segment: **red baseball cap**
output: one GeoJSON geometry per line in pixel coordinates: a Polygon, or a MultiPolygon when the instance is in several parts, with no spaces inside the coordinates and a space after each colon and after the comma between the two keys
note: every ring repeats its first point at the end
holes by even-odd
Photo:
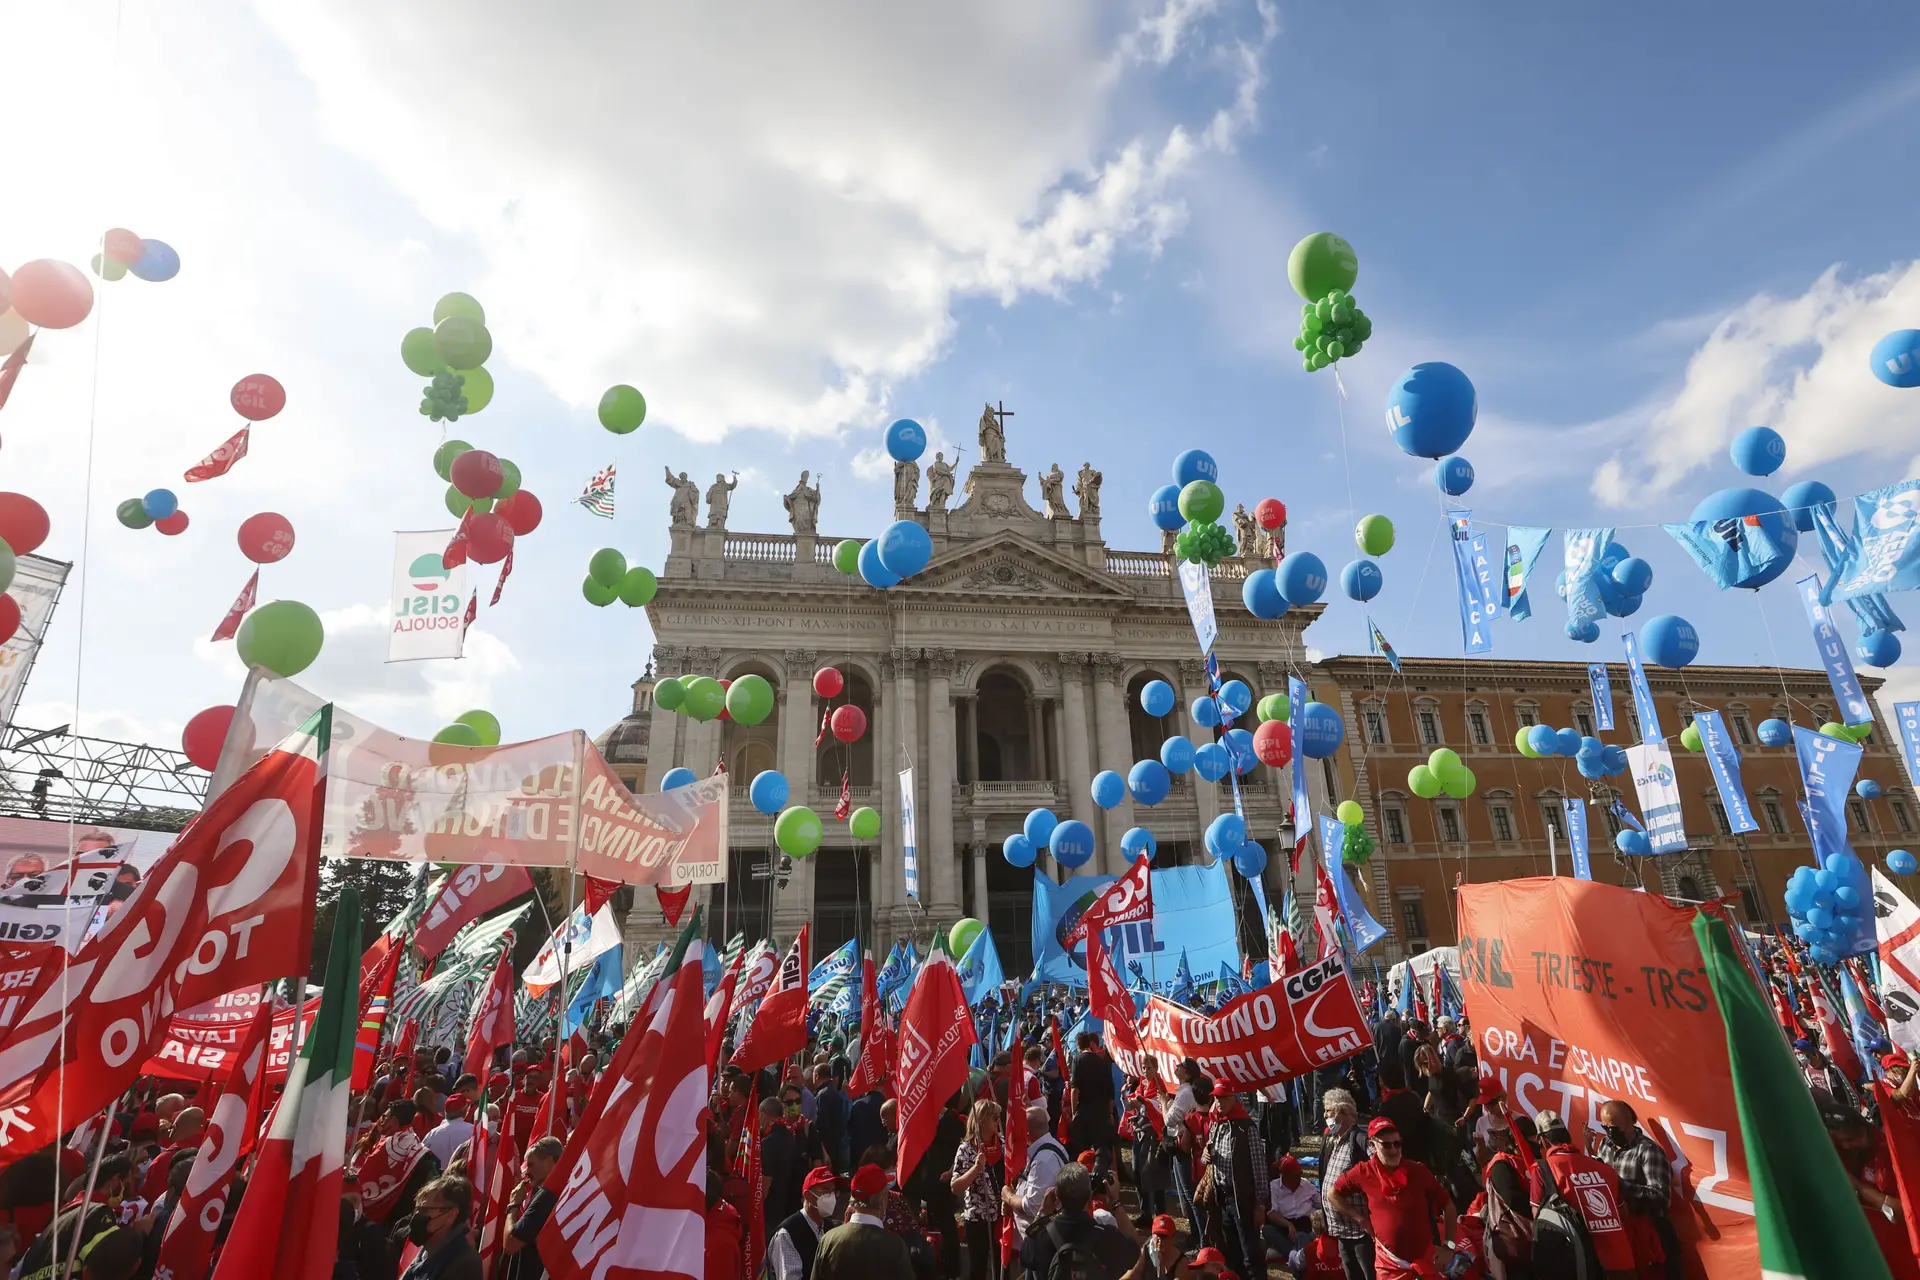
{"type": "Polygon", "coordinates": [[[1153,1218],[1151,1226],[1151,1234],[1158,1236],[1173,1236],[1178,1234],[1178,1228],[1174,1218],[1168,1214],[1159,1214],[1153,1218]]]}
{"type": "Polygon", "coordinates": [[[1504,1098],[1504,1091],[1495,1077],[1491,1076],[1482,1076],[1479,1081],[1478,1088],[1478,1098],[1483,1103],[1504,1098]]]}
{"type": "Polygon", "coordinates": [[[877,1165],[868,1164],[861,1167],[853,1176],[851,1182],[851,1191],[856,1198],[864,1200],[872,1198],[887,1188],[887,1177],[884,1171],[877,1165]]]}
{"type": "Polygon", "coordinates": [[[1398,1135],[1398,1128],[1391,1119],[1385,1116],[1377,1116],[1370,1121],[1368,1128],[1368,1134],[1369,1138],[1377,1137],[1384,1133],[1393,1133],[1398,1135]]]}
{"type": "Polygon", "coordinates": [[[1203,1247],[1196,1254],[1192,1264],[1196,1267],[1203,1267],[1216,1264],[1224,1266],[1226,1262],[1225,1257],[1221,1250],[1211,1247],[1203,1247]]]}
{"type": "Polygon", "coordinates": [[[803,1182],[803,1194],[811,1193],[823,1187],[834,1187],[838,1185],[838,1179],[831,1169],[826,1167],[820,1167],[812,1170],[808,1173],[803,1182]]]}

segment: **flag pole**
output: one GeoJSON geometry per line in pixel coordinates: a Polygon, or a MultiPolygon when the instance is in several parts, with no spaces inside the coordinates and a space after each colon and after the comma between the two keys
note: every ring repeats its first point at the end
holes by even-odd
{"type": "Polygon", "coordinates": [[[567,905],[560,934],[559,977],[553,1026],[556,1058],[563,1040],[563,1020],[567,1002],[567,981],[571,947],[570,926],[575,903],[575,886],[581,803],[582,777],[584,766],[584,731],[574,730],[573,759],[569,813],[566,877],[567,905]]]}
{"type": "MultiPolygon", "coordinates": [[[[113,1127],[111,1122],[112,1104],[110,1103],[100,1114],[101,1129],[81,1200],[82,1211],[75,1219],[71,1248],[62,1273],[63,1280],[71,1280],[75,1263],[78,1259],[86,1216],[84,1206],[90,1202],[104,1156],[106,1146],[113,1127]]],[[[56,1235],[52,1262],[57,1266],[60,1261],[58,1239],[56,1235]]],[[[55,1163],[57,1171],[58,1159],[56,1154],[55,1163]]]]}

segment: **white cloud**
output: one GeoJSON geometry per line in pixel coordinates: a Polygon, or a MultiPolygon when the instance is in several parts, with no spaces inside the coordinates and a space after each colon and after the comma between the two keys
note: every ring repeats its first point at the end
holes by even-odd
{"type": "MultiPolygon", "coordinates": [[[[851,459],[851,470],[858,479],[871,482],[884,481],[891,482],[894,461],[882,445],[873,445],[857,451],[851,459]]],[[[916,418],[927,433],[926,451],[920,460],[923,474],[922,484],[924,493],[924,473],[936,454],[944,454],[948,463],[955,463],[955,442],[944,433],[937,417],[916,418]]]]}

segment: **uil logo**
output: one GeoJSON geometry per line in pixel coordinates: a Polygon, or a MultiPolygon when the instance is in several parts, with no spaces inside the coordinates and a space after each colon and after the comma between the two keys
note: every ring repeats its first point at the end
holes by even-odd
{"type": "Polygon", "coordinates": [[[1870,523],[1875,529],[1883,531],[1904,530],[1910,528],[1920,514],[1916,509],[1916,503],[1920,501],[1920,493],[1910,490],[1885,497],[1875,507],[1870,518],[1870,523]]]}

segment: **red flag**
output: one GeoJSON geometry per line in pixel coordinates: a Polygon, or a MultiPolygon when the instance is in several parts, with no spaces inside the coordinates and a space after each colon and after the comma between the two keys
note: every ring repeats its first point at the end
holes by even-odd
{"type": "Polygon", "coordinates": [[[4,363],[0,363],[0,408],[4,408],[20,373],[25,364],[36,334],[30,334],[7,358],[4,363]]]}
{"type": "Polygon", "coordinates": [[[497,1135],[487,1133],[484,1151],[480,1145],[484,1130],[477,1127],[474,1134],[477,1162],[475,1166],[485,1186],[476,1188],[475,1224],[478,1229],[478,1246],[483,1276],[491,1274],[504,1237],[507,1202],[519,1174],[520,1155],[513,1138],[511,1125],[502,1124],[497,1135]]]}
{"type": "Polygon", "coordinates": [[[537,1241],[540,1255],[554,1280],[579,1280],[616,1275],[705,1279],[705,1137],[709,1084],[704,1055],[702,941],[689,940],[665,996],[654,1003],[653,1014],[619,1083],[610,1089],[598,1115],[582,1118],[546,1186],[559,1197],[537,1241]]]}
{"type": "Polygon", "coordinates": [[[1070,947],[1087,937],[1090,932],[1129,923],[1150,919],[1152,913],[1151,886],[1148,858],[1142,855],[1127,872],[1101,891],[1094,901],[1073,925],[1063,942],[1064,946],[1070,947]]]}
{"type": "Polygon", "coordinates": [[[102,1109],[130,1085],[169,1029],[169,1012],[309,969],[331,708],[325,707],[208,805],[149,871],[144,882],[118,913],[73,956],[63,983],[49,983],[0,1044],[0,1164],[45,1145],[58,1135],[58,1115],[81,1118],[102,1109]]]}
{"type": "Polygon", "coordinates": [[[1822,976],[1815,972],[1809,976],[1809,988],[1815,1015],[1822,1036],[1826,1042],[1828,1056],[1849,1081],[1860,1081],[1867,1073],[1860,1062],[1851,1038],[1834,1008],[1822,976]]]}
{"type": "Polygon", "coordinates": [[[804,1049],[809,1041],[806,1026],[809,926],[803,925],[782,961],[771,989],[762,1001],[730,1063],[748,1072],[757,1071],[804,1049]]]}
{"type": "MultiPolygon", "coordinates": [[[[1048,1025],[1057,1068],[1063,1080],[1071,1080],[1072,1062],[1064,1049],[1057,1016],[1048,1016],[1048,1025]]],[[[1058,1135],[1062,1143],[1066,1142],[1072,1115],[1072,1093],[1070,1088],[1063,1091],[1061,1113],[1058,1123],[1058,1135]]]]}
{"type": "Polygon", "coordinates": [[[1443,1011],[1443,966],[1436,961],[1433,970],[1433,988],[1431,1002],[1431,1009],[1436,1017],[1443,1011]]]}
{"type": "Polygon", "coordinates": [[[584,908],[586,915],[590,918],[594,916],[620,886],[619,882],[586,875],[584,879],[584,908]]]}
{"type": "Polygon", "coordinates": [[[1886,1081],[1875,1081],[1872,1086],[1882,1122],[1885,1140],[1911,1248],[1920,1256],[1920,1122],[1908,1108],[1911,1104],[1895,1100],[1886,1081]]]}
{"type": "Polygon", "coordinates": [[[1093,1017],[1108,1023],[1131,1027],[1134,1020],[1134,1007],[1132,998],[1120,980],[1108,951],[1097,930],[1089,933],[1087,941],[1087,971],[1089,987],[1089,1011],[1093,1017]]]}
{"type": "Polygon", "coordinates": [[[233,1177],[243,1157],[251,1150],[260,1126],[266,1095],[264,1067],[267,1035],[273,1008],[271,1000],[262,999],[224,1088],[210,1114],[205,1135],[183,1193],[170,1218],[160,1245],[156,1275],[195,1277],[207,1275],[216,1233],[224,1214],[233,1177]]]}
{"type": "Polygon", "coordinates": [[[1302,967],[1297,945],[1290,928],[1283,927],[1280,932],[1280,954],[1282,962],[1281,972],[1270,975],[1275,981],[1297,970],[1302,967]]]}
{"type": "Polygon", "coordinates": [[[460,522],[442,555],[443,568],[450,570],[468,561],[469,530],[473,512],[470,506],[468,511],[462,515],[460,522]]]}
{"type": "Polygon", "coordinates": [[[857,1097],[877,1088],[888,1090],[891,1082],[892,1047],[884,1019],[884,1012],[877,993],[877,980],[873,958],[869,952],[863,956],[862,971],[861,1036],[859,1058],[848,1086],[850,1096],[857,1097]]]}
{"type": "Polygon", "coordinates": [[[1324,864],[1315,862],[1316,892],[1314,912],[1319,938],[1319,951],[1316,959],[1324,959],[1338,950],[1337,921],[1339,917],[1339,908],[1334,887],[1326,872],[1324,864]]]}
{"type": "MultiPolygon", "coordinates": [[[[708,1001],[704,1012],[707,1026],[707,1058],[709,1075],[717,1074],[724,1030],[745,955],[744,948],[728,966],[721,981],[708,1001]]],[[[856,1071],[855,1080],[859,1078],[856,1071]]]]}
{"type": "Polygon", "coordinates": [[[831,708],[823,709],[821,721],[814,744],[816,748],[822,744],[828,732],[831,708]]]}
{"type": "Polygon", "coordinates": [[[511,1042],[514,1032],[514,978],[511,963],[512,933],[509,929],[506,945],[474,1013],[463,1070],[483,1080],[487,1079],[495,1049],[511,1042]]]}
{"type": "Polygon", "coordinates": [[[490,599],[490,607],[497,606],[500,602],[505,582],[512,571],[514,561],[512,548],[510,545],[503,560],[501,571],[490,599]]]}
{"type": "Polygon", "coordinates": [[[362,980],[360,989],[359,1022],[351,1084],[354,1090],[364,1090],[371,1085],[375,1060],[384,1030],[398,969],[398,962],[404,950],[403,946],[389,946],[362,980]]]}
{"type": "Polygon", "coordinates": [[[846,820],[852,809],[851,795],[849,781],[851,773],[843,772],[842,789],[833,813],[834,819],[842,821],[846,820]]]}
{"type": "Polygon", "coordinates": [[[757,1077],[747,1103],[741,1153],[748,1190],[748,1204],[744,1234],[743,1277],[751,1279],[760,1275],[764,1259],[766,1238],[765,1215],[765,1198],[761,1162],[761,1136],[757,1127],[758,1082],[757,1077]]]}
{"type": "Polygon", "coordinates": [[[259,574],[257,567],[212,636],[212,642],[218,642],[231,639],[236,635],[244,616],[255,607],[259,574]]]}
{"type": "Polygon", "coordinates": [[[692,885],[688,884],[676,889],[670,890],[659,886],[655,888],[658,905],[668,926],[677,926],[679,918],[690,900],[692,885]]]}
{"type": "Polygon", "coordinates": [[[421,952],[423,963],[430,962],[439,955],[462,927],[534,889],[534,885],[526,869],[520,865],[497,864],[466,864],[454,870],[428,905],[411,941],[421,952]]]}
{"type": "Polygon", "coordinates": [[[1017,1023],[1012,1041],[1013,1059],[1010,1069],[1004,1124],[1005,1136],[1005,1183],[1010,1186],[1019,1178],[1024,1170],[1028,1146],[1032,1139],[1028,1132],[1026,1116],[1028,1083],[1023,1040],[1017,1023]]]}
{"type": "Polygon", "coordinates": [[[463,640],[466,632],[477,618],[477,590],[470,595],[470,599],[463,618],[462,629],[462,636],[463,640]]]}
{"type": "Polygon", "coordinates": [[[204,481],[224,475],[241,459],[247,456],[250,439],[250,426],[244,426],[199,463],[184,472],[184,480],[189,483],[204,481]]]}
{"type": "Polygon", "coordinates": [[[356,1166],[355,1171],[359,1183],[363,1212],[372,1221],[383,1224],[398,1203],[405,1186],[422,1159],[428,1154],[423,1139],[409,1126],[384,1137],[356,1166]]]}
{"type": "Polygon", "coordinates": [[[930,1147],[943,1105],[968,1080],[969,1054],[977,1039],[971,1013],[944,933],[936,932],[933,948],[915,978],[900,1021],[897,1072],[898,1145],[897,1178],[904,1185],[930,1147]]]}

